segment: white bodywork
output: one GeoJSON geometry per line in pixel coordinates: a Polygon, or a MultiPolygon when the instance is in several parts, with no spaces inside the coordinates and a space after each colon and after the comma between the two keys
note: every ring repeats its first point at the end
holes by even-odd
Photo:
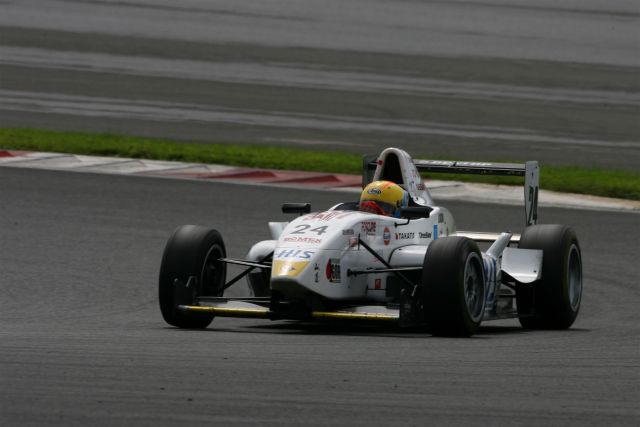
{"type": "MultiPolygon", "coordinates": [[[[269,224],[273,239],[260,242],[253,246],[246,259],[256,262],[273,252],[273,260],[270,279],[270,289],[286,296],[295,297],[311,293],[333,300],[342,301],[350,300],[379,302],[389,302],[398,296],[388,289],[393,273],[351,274],[355,271],[386,268],[384,264],[358,242],[362,241],[394,268],[409,267],[421,268],[429,245],[433,240],[457,234],[454,218],[447,209],[435,206],[410,156],[405,152],[396,148],[387,148],[379,157],[374,179],[389,179],[389,170],[384,167],[392,163],[394,180],[408,191],[415,204],[432,207],[429,217],[409,220],[378,215],[351,210],[342,210],[340,204],[327,211],[303,215],[287,223],[278,222],[269,224]]],[[[482,241],[493,240],[493,245],[483,254],[486,290],[485,318],[497,318],[497,310],[510,308],[498,306],[498,297],[503,272],[523,283],[530,283],[541,276],[542,251],[516,249],[507,246],[518,239],[509,233],[497,235],[482,234],[491,237],[482,241]]]]}
{"type": "Polygon", "coordinates": [[[360,239],[393,266],[412,266],[421,265],[427,247],[434,238],[451,234],[453,219],[449,212],[443,209],[435,209],[430,217],[411,221],[355,211],[332,210],[302,216],[289,223],[276,242],[271,240],[274,252],[271,277],[271,289],[286,293],[300,286],[329,299],[369,299],[382,302],[388,299],[385,295],[388,273],[349,276],[349,270],[359,270],[386,267],[359,243],[360,239]],[[401,248],[414,248],[410,255],[402,253],[401,248]],[[332,269],[332,262],[334,270],[339,269],[339,275],[326,273],[332,269]]]}

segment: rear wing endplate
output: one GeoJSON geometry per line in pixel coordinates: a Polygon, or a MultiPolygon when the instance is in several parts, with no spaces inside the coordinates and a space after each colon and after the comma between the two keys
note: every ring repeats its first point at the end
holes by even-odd
{"type": "MultiPolygon", "coordinates": [[[[537,161],[528,161],[524,164],[512,163],[499,163],[429,160],[421,160],[413,159],[414,163],[417,169],[421,172],[465,174],[495,175],[498,176],[523,176],[525,180],[524,187],[524,195],[526,222],[527,226],[537,223],[537,216],[539,184],[539,167],[537,161]]],[[[371,156],[365,156],[363,159],[363,184],[370,182],[374,174],[377,164],[376,159],[371,156]]]]}

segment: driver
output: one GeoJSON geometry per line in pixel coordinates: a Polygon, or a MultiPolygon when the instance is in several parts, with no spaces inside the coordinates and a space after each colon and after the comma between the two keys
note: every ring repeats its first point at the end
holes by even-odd
{"type": "Polygon", "coordinates": [[[408,201],[409,197],[408,193],[395,183],[388,181],[374,181],[365,187],[361,194],[359,205],[359,210],[365,212],[388,216],[400,217],[400,209],[408,206],[408,201]]]}

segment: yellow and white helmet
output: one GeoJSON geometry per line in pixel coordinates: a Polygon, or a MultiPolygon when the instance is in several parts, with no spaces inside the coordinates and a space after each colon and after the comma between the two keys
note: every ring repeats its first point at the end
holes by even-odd
{"type": "Polygon", "coordinates": [[[359,210],[382,215],[400,217],[400,208],[408,206],[408,193],[395,183],[388,181],[374,181],[366,186],[362,192],[360,199],[359,210]]]}

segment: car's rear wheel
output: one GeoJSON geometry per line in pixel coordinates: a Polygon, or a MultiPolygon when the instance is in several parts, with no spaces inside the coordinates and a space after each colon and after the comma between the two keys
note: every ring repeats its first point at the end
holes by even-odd
{"type": "Polygon", "coordinates": [[[454,236],[435,240],[429,246],[424,259],[422,276],[423,292],[423,305],[426,323],[429,329],[434,335],[443,336],[470,336],[474,334],[483,318],[486,299],[485,284],[482,257],[480,250],[475,242],[467,238],[454,236]]]}
{"type": "Polygon", "coordinates": [[[191,225],[184,225],[176,229],[166,245],[162,260],[159,278],[159,300],[162,316],[168,324],[183,328],[206,328],[214,318],[213,314],[197,312],[186,312],[179,310],[178,306],[192,304],[198,295],[221,296],[226,277],[226,265],[218,260],[226,256],[225,245],[219,232],[209,228],[191,225]],[[196,280],[191,282],[189,289],[185,286],[193,276],[196,280]],[[176,285],[176,278],[180,284],[176,285]]]}
{"type": "Polygon", "coordinates": [[[570,327],[574,322],[579,311],[582,295],[582,264],[580,248],[576,234],[572,228],[562,225],[533,225],[525,229],[520,239],[519,248],[526,249],[538,249],[543,251],[543,258],[541,278],[532,284],[517,285],[516,299],[520,323],[525,329],[565,329],[570,327]]]}

